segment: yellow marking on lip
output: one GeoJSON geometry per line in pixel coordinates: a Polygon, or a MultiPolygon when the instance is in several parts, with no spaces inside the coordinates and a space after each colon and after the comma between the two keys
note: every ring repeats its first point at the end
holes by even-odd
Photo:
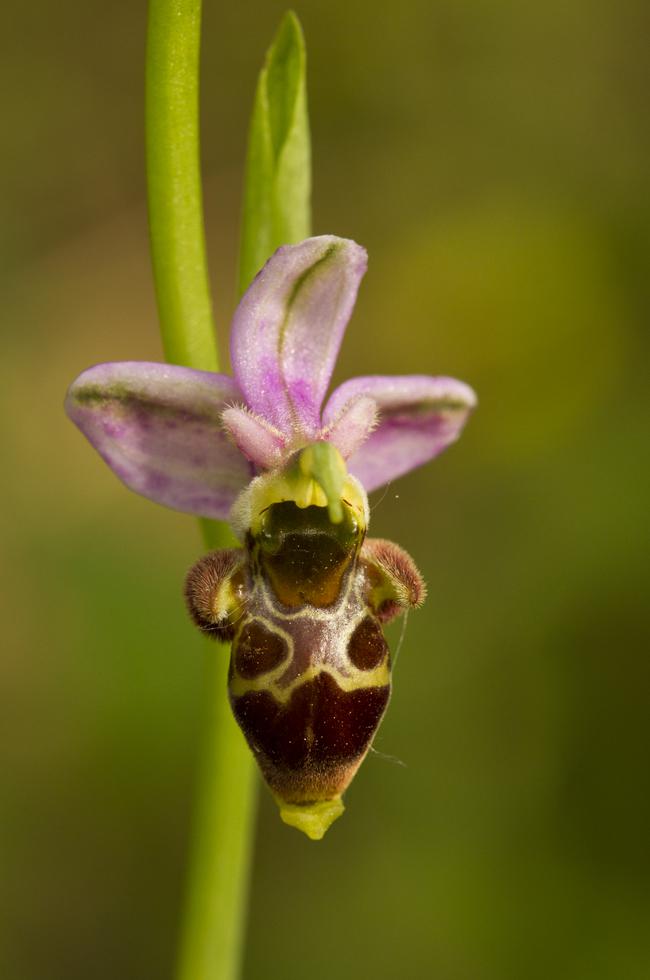
{"type": "Polygon", "coordinates": [[[271,674],[264,675],[248,680],[236,674],[231,678],[229,686],[230,693],[236,697],[241,697],[248,693],[267,691],[281,704],[287,704],[294,691],[303,684],[310,682],[322,673],[329,674],[342,691],[349,692],[376,687],[386,687],[390,682],[390,670],[387,657],[382,664],[370,671],[362,671],[352,667],[351,676],[347,677],[328,666],[310,667],[285,687],[280,687],[277,683],[277,669],[271,674]]]}

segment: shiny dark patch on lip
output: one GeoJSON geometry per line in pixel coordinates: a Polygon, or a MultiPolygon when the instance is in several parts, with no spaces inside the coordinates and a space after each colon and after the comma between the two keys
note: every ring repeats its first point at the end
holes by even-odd
{"type": "Polygon", "coordinates": [[[388,648],[380,626],[374,617],[366,616],[362,622],[356,627],[348,643],[348,654],[353,665],[362,670],[371,670],[375,668],[381,663],[385,656],[388,648]]]}
{"type": "Polygon", "coordinates": [[[291,770],[305,775],[360,758],[366,752],[388,703],[390,686],[362,688],[344,692],[329,673],[323,672],[297,687],[286,704],[280,704],[269,691],[249,692],[232,700],[234,714],[254,752],[281,770],[291,770]]]}
{"type": "Polygon", "coordinates": [[[280,635],[269,630],[263,625],[257,622],[248,622],[242,629],[236,638],[233,645],[233,657],[235,666],[240,676],[246,679],[251,679],[268,672],[279,666],[288,654],[288,646],[286,640],[280,635]]]}
{"type": "Polygon", "coordinates": [[[312,506],[300,508],[291,500],[270,505],[263,511],[258,541],[260,548],[260,561],[280,602],[287,607],[297,607],[307,604],[323,608],[336,602],[341,593],[343,575],[358,552],[363,534],[350,509],[346,509],[342,523],[335,525],[330,522],[327,508],[312,506]]]}

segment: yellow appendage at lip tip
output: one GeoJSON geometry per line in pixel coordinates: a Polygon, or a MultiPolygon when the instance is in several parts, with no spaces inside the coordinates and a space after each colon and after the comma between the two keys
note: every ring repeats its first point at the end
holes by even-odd
{"type": "Polygon", "coordinates": [[[280,816],[284,823],[303,832],[312,840],[321,840],[334,821],[341,816],[345,809],[341,796],[328,800],[320,801],[305,805],[284,803],[276,797],[277,802],[280,809],[280,816]]]}

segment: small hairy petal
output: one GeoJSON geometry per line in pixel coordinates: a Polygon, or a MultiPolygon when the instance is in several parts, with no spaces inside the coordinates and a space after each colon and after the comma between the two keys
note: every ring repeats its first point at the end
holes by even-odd
{"type": "Polygon", "coordinates": [[[280,247],[266,264],[244,295],[234,316],[231,338],[231,352],[235,376],[249,407],[287,435],[299,433],[314,439],[320,428],[320,407],[329,383],[341,341],[355,302],[359,283],[366,270],[366,251],[354,242],[331,235],[308,239],[297,245],[280,247]]]}
{"type": "Polygon", "coordinates": [[[221,414],[226,404],[242,399],[235,382],[226,376],[177,366],[145,362],[116,362],[97,365],[83,372],[71,385],[65,403],[67,413],[115,473],[130,489],[168,507],[209,518],[226,519],[235,498],[252,477],[252,466],[231,443],[221,426],[221,414]]]}
{"type": "Polygon", "coordinates": [[[271,469],[281,465],[286,451],[287,441],[284,435],[261,418],[244,408],[236,407],[229,407],[222,412],[222,424],[241,452],[257,466],[263,469],[271,469]]]}
{"type": "Polygon", "coordinates": [[[371,491],[431,460],[459,437],[467,417],[477,402],[476,395],[469,386],[452,378],[413,375],[409,376],[371,376],[352,379],[334,391],[324,411],[324,422],[326,427],[353,397],[363,395],[375,399],[379,412],[379,424],[348,460],[348,470],[360,479],[367,491],[371,491]]]}
{"type": "Polygon", "coordinates": [[[347,459],[355,453],[371,434],[378,421],[378,407],[374,399],[366,396],[359,396],[351,399],[341,410],[331,423],[321,432],[321,437],[335,445],[343,457],[347,459]]]}

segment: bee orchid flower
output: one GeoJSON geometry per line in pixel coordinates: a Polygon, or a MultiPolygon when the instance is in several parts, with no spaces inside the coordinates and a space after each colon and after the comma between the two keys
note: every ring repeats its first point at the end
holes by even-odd
{"type": "Polygon", "coordinates": [[[421,375],[360,377],[344,382],[325,400],[334,365],[367,263],[365,250],[350,240],[323,235],[277,250],[254,280],[235,311],[231,335],[233,376],[150,362],[112,362],[88,368],[71,384],[65,404],[69,415],[114,472],[131,489],[163,505],[203,517],[229,520],[243,547],[212,552],[192,567],[185,586],[189,611],[197,626],[210,636],[232,641],[229,693],[233,711],[287,822],[318,839],[343,809],[341,796],[366,754],[387,705],[390,691],[390,658],[381,625],[424,599],[425,587],[412,559],[396,544],[366,537],[368,514],[367,494],[431,459],[457,439],[476,399],[471,387],[452,378],[421,375]]]}

